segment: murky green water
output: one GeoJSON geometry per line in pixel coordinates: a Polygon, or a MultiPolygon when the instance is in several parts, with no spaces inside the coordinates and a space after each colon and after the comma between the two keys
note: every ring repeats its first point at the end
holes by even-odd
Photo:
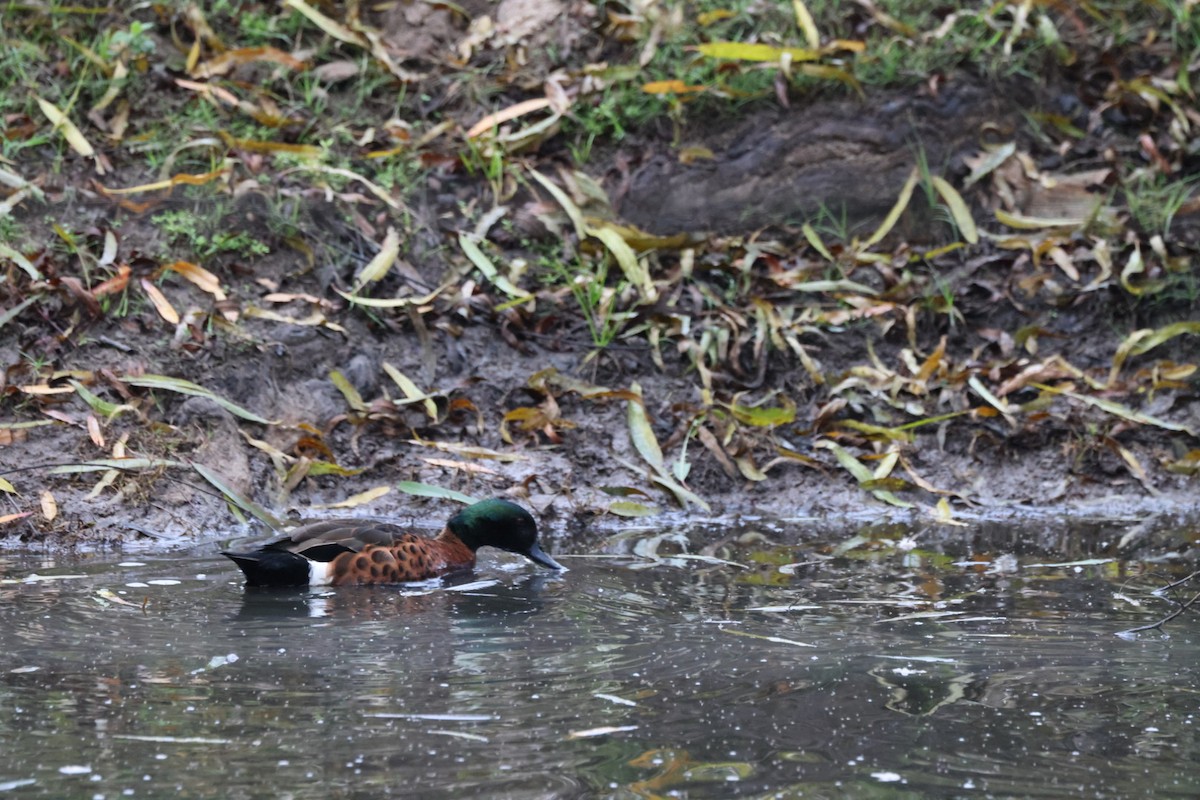
{"type": "Polygon", "coordinates": [[[489,557],[465,585],[244,593],[235,568],[207,547],[162,558],[143,554],[48,561],[23,553],[0,553],[0,794],[16,797],[539,797],[1194,797],[1200,794],[1200,619],[1184,614],[1161,632],[1123,640],[1114,633],[1170,610],[1145,594],[1157,566],[1103,560],[1123,532],[1002,529],[919,533],[869,528],[795,546],[789,532],[628,533],[591,550],[619,558],[571,558],[562,577],[489,557]],[[1066,560],[1088,561],[1071,567],[1037,566],[1066,560]]]}

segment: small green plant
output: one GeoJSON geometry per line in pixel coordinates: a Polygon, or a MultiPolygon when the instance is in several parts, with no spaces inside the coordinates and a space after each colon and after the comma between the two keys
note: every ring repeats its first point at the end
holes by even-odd
{"type": "Polygon", "coordinates": [[[956,331],[959,323],[966,324],[962,313],[956,306],[956,300],[953,286],[947,281],[935,276],[934,283],[935,294],[928,295],[926,299],[926,307],[935,312],[946,316],[951,331],[956,331]]]}
{"type": "Polygon", "coordinates": [[[577,256],[573,264],[565,263],[559,259],[547,256],[540,259],[539,263],[546,269],[556,282],[568,288],[579,307],[594,345],[601,349],[611,344],[623,327],[628,315],[614,311],[617,298],[628,284],[623,281],[615,290],[606,286],[608,268],[605,259],[600,259],[592,269],[577,256]]]}
{"type": "MultiPolygon", "coordinates": [[[[202,229],[207,227],[197,215],[190,211],[179,210],[160,213],[152,218],[173,244],[183,244],[190,248],[198,259],[204,260],[218,255],[231,253],[243,256],[264,255],[270,252],[269,246],[245,231],[209,231],[202,229]]],[[[216,219],[220,215],[206,215],[203,219],[216,219]]]]}
{"type": "Polygon", "coordinates": [[[243,14],[230,9],[229,13],[237,18],[239,31],[248,44],[257,45],[273,44],[278,45],[288,45],[303,26],[305,18],[299,13],[286,13],[271,15],[257,9],[243,14]]]}
{"type": "Polygon", "coordinates": [[[509,193],[505,189],[505,179],[509,169],[509,164],[503,148],[495,144],[483,144],[469,137],[466,141],[466,148],[460,155],[463,166],[471,176],[482,175],[488,182],[497,204],[504,202],[509,193]]]}
{"type": "Polygon", "coordinates": [[[153,53],[156,47],[155,41],[148,34],[154,27],[136,20],[131,22],[127,30],[116,31],[102,38],[100,45],[97,49],[97,54],[107,61],[126,53],[136,56],[144,56],[153,53]]]}
{"type": "Polygon", "coordinates": [[[1191,197],[1200,180],[1194,177],[1174,179],[1157,172],[1152,174],[1142,173],[1126,184],[1124,191],[1126,204],[1134,221],[1141,230],[1150,235],[1168,236],[1175,216],[1184,203],[1191,197]]]}
{"type": "Polygon", "coordinates": [[[13,248],[18,250],[27,243],[28,237],[28,232],[22,224],[8,215],[4,215],[0,217],[0,241],[13,248]]]}
{"type": "Polygon", "coordinates": [[[402,192],[414,185],[418,185],[422,170],[419,162],[405,154],[398,154],[384,159],[380,159],[376,170],[371,177],[373,181],[388,191],[398,190],[402,192]]]}
{"type": "Polygon", "coordinates": [[[849,222],[847,208],[842,204],[837,211],[822,202],[815,218],[809,221],[815,231],[824,238],[843,244],[849,244],[854,233],[849,222]]]}

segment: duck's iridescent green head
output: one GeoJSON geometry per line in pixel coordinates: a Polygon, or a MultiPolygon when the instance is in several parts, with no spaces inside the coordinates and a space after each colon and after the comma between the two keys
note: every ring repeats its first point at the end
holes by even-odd
{"type": "Polygon", "coordinates": [[[488,546],[520,554],[543,566],[558,570],[566,569],[542,550],[537,541],[538,534],[536,522],[530,513],[515,503],[499,499],[489,499],[469,506],[451,518],[447,524],[448,529],[474,551],[481,547],[488,546]]]}

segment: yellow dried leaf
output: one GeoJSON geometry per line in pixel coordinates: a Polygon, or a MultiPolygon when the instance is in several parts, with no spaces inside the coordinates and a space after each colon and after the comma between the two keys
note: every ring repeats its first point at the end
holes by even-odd
{"type": "Polygon", "coordinates": [[[644,302],[652,302],[657,299],[657,293],[647,269],[639,260],[635,252],[626,241],[618,230],[607,224],[597,227],[588,227],[586,231],[588,235],[600,240],[612,254],[627,279],[634,287],[638,288],[644,302]]]}
{"type": "Polygon", "coordinates": [[[275,322],[300,326],[311,327],[322,326],[341,333],[346,333],[346,329],[342,326],[330,321],[321,311],[314,309],[307,317],[291,317],[266,309],[262,309],[255,306],[247,306],[242,310],[246,317],[262,319],[275,322]]]}
{"type": "Polygon", "coordinates": [[[969,187],[991,173],[1000,166],[1016,152],[1016,142],[1006,142],[991,149],[976,159],[967,159],[967,165],[971,167],[971,172],[963,182],[964,189],[969,187]]]}
{"type": "Polygon", "coordinates": [[[877,465],[871,477],[875,481],[881,481],[889,477],[899,459],[899,452],[894,450],[884,455],[877,465]]]}
{"type": "Polygon", "coordinates": [[[651,94],[687,94],[707,91],[707,87],[702,85],[688,85],[679,79],[654,81],[643,84],[641,88],[644,93],[651,94]]]}
{"type": "Polygon", "coordinates": [[[400,241],[400,235],[395,227],[389,226],[379,251],[363,269],[359,274],[353,291],[357,293],[366,283],[380,281],[392,267],[399,255],[400,241]]]}
{"type": "Polygon", "coordinates": [[[431,302],[451,286],[446,284],[427,295],[415,297],[397,298],[373,298],[356,295],[334,288],[335,292],[352,304],[375,308],[399,308],[409,306],[422,306],[431,302]]]}
{"type": "Polygon", "coordinates": [[[947,338],[943,335],[933,353],[927,358],[918,371],[916,377],[917,381],[923,386],[935,373],[940,365],[946,350],[947,338]]]}
{"type": "Polygon", "coordinates": [[[903,186],[896,202],[883,222],[866,242],[865,246],[870,247],[882,240],[894,227],[907,207],[919,178],[919,171],[914,168],[903,186]]]}
{"type": "MultiPolygon", "coordinates": [[[[815,442],[814,447],[831,450],[834,454],[840,465],[850,473],[860,485],[869,486],[875,479],[871,471],[850,453],[835,442],[825,439],[815,442]]],[[[902,500],[886,489],[879,488],[870,490],[878,499],[895,506],[905,508],[911,508],[913,504],[902,500]]]]}
{"type": "Polygon", "coordinates": [[[562,189],[555,184],[548,178],[536,170],[530,169],[529,174],[549,192],[560,205],[571,221],[579,238],[583,239],[586,235],[586,226],[584,222],[582,212],[579,208],[562,189]]]}
{"type": "Polygon", "coordinates": [[[798,29],[804,34],[808,46],[815,50],[820,48],[820,35],[811,14],[803,0],[792,0],[793,9],[798,29]]]}
{"type": "Polygon", "coordinates": [[[866,42],[859,40],[834,39],[821,49],[823,53],[849,52],[856,53],[866,52],[866,42]]]}
{"type": "Polygon", "coordinates": [[[826,64],[816,64],[806,63],[801,65],[796,69],[802,74],[824,80],[835,80],[845,84],[862,96],[863,92],[859,81],[852,73],[840,67],[826,64]]]}
{"type": "Polygon", "coordinates": [[[961,196],[950,183],[939,176],[935,176],[931,179],[933,185],[950,210],[953,219],[964,239],[971,244],[976,244],[979,238],[977,228],[969,209],[961,196]]]}
{"type": "Polygon", "coordinates": [[[467,131],[466,138],[475,138],[496,128],[503,123],[520,117],[530,113],[551,107],[551,101],[543,97],[520,102],[500,111],[489,114],[484,117],[467,131]]]}
{"type": "Polygon", "coordinates": [[[1158,371],[1159,377],[1165,381],[1173,381],[1178,382],[1185,381],[1197,372],[1197,366],[1193,364],[1165,364],[1158,371]]]}
{"type": "Polygon", "coordinates": [[[1200,438],[1189,426],[1172,422],[1135,410],[1116,402],[1103,398],[1084,395],[1072,391],[1035,383],[1031,384],[1042,391],[1066,396],[1132,422],[1149,425],[1172,431],[1184,432],[1195,438],[1200,438]]]}
{"type": "Polygon", "coordinates": [[[1008,227],[1024,230],[1032,230],[1050,228],[1077,228],[1083,225],[1086,220],[1082,218],[1070,217],[1055,218],[1041,217],[1029,217],[1019,214],[1007,212],[998,208],[994,213],[997,220],[1008,227]]]}
{"type": "Polygon", "coordinates": [[[758,482],[766,480],[768,476],[761,470],[757,467],[749,456],[739,456],[735,461],[742,476],[751,481],[758,482]]]}
{"type": "Polygon", "coordinates": [[[1120,456],[1134,476],[1153,497],[1160,494],[1150,481],[1149,477],[1135,454],[1113,439],[1109,438],[1106,443],[1120,456]]]}
{"type": "Polygon", "coordinates": [[[433,421],[437,422],[437,406],[427,393],[421,391],[413,381],[390,363],[384,362],[383,368],[410,401],[421,402],[427,414],[433,421]]]}
{"type": "Polygon", "coordinates": [[[370,43],[363,35],[332,19],[300,0],[284,0],[284,4],[297,10],[329,35],[344,42],[357,45],[366,48],[370,48],[370,43]]]}
{"type": "MultiPolygon", "coordinates": [[[[95,150],[67,115],[50,102],[35,96],[35,99],[43,113],[62,134],[72,149],[81,156],[95,158],[95,150]]],[[[103,174],[103,170],[97,163],[97,171],[103,174]]]]}
{"type": "Polygon", "coordinates": [[[914,435],[900,428],[880,426],[851,419],[837,421],[837,427],[850,429],[874,437],[890,441],[909,442],[913,441],[914,435]]]}
{"type": "Polygon", "coordinates": [[[180,275],[203,291],[210,294],[218,301],[223,301],[228,298],[221,288],[219,279],[214,274],[197,264],[180,261],[162,267],[166,271],[173,271],[180,275]]]}
{"type": "Polygon", "coordinates": [[[140,284],[143,290],[149,298],[157,311],[162,318],[173,325],[178,325],[180,321],[180,316],[162,292],[152,283],[148,279],[140,279],[140,284]]]}
{"type": "Polygon", "coordinates": [[[820,55],[819,51],[801,48],[781,47],[758,43],[719,42],[696,45],[695,49],[703,55],[712,58],[761,62],[772,62],[781,61],[785,56],[794,61],[812,61],[818,59],[820,55]]]}
{"type": "Polygon", "coordinates": [[[629,427],[631,440],[635,448],[645,461],[658,471],[664,471],[664,460],[662,452],[648,420],[642,399],[642,391],[640,385],[636,382],[631,385],[631,390],[639,399],[627,402],[627,420],[629,427]]]}
{"type": "Polygon", "coordinates": [[[312,506],[316,508],[337,509],[344,509],[355,508],[369,503],[389,493],[391,488],[390,486],[378,486],[337,502],[326,504],[315,504],[312,506]]]}
{"type": "Polygon", "coordinates": [[[737,15],[732,11],[727,9],[718,9],[711,11],[703,12],[697,15],[696,19],[698,24],[705,27],[719,21],[732,18],[737,15]]]}
{"type": "Polygon", "coordinates": [[[297,166],[295,169],[303,171],[310,171],[333,175],[355,181],[359,183],[370,192],[390,207],[396,210],[404,210],[404,205],[382,188],[361,175],[348,169],[330,167],[320,164],[311,163],[297,166]]]}
{"type": "Polygon", "coordinates": [[[1139,245],[1135,242],[1135,247],[1119,277],[1122,287],[1132,295],[1139,296],[1146,291],[1145,287],[1134,285],[1130,279],[1145,272],[1145,264],[1139,245]]]}
{"type": "Polygon", "coordinates": [[[659,509],[655,507],[631,501],[615,501],[608,506],[609,512],[619,516],[633,518],[654,515],[660,513],[659,509]]]}
{"type": "Polygon", "coordinates": [[[1047,254],[1056,265],[1072,280],[1078,282],[1080,279],[1080,273],[1076,268],[1070,257],[1063,248],[1056,246],[1050,248],[1047,254]]]}
{"type": "Polygon", "coordinates": [[[18,390],[26,394],[37,396],[43,396],[61,394],[69,394],[75,392],[74,388],[67,386],[51,386],[48,384],[37,384],[33,385],[25,385],[17,386],[18,390]]]}
{"type": "Polygon", "coordinates": [[[203,185],[213,181],[228,173],[227,168],[203,174],[178,174],[161,181],[124,188],[112,189],[104,186],[104,191],[113,195],[121,195],[166,189],[182,184],[187,185],[203,185]]]}
{"type": "Polygon", "coordinates": [[[329,373],[329,379],[343,396],[349,406],[353,411],[360,412],[368,411],[368,407],[358,391],[340,371],[334,370],[329,373]]]}
{"type": "Polygon", "coordinates": [[[934,517],[939,523],[963,527],[967,527],[967,523],[954,519],[948,499],[944,497],[938,501],[935,508],[934,517]]]}
{"type": "Polygon", "coordinates": [[[811,225],[807,222],[802,225],[802,232],[809,244],[822,256],[827,260],[833,262],[835,259],[821,239],[819,235],[811,225]]]}
{"type": "MultiPolygon", "coordinates": [[[[308,159],[319,159],[323,153],[322,148],[314,145],[296,144],[292,143],[234,138],[220,131],[221,138],[231,147],[251,152],[266,153],[282,153],[308,159]]],[[[341,174],[362,181],[366,180],[356,173],[338,168],[326,167],[322,165],[306,165],[305,168],[314,170],[341,174]]]]}
{"type": "Polygon", "coordinates": [[[111,78],[106,92],[90,109],[89,116],[104,110],[119,96],[121,90],[126,84],[128,69],[123,61],[118,61],[112,72],[111,78]]]}
{"type": "Polygon", "coordinates": [[[1191,450],[1178,460],[1166,464],[1165,469],[1173,474],[1177,474],[1193,476],[1200,474],[1200,450],[1191,450]]]}
{"type": "Polygon", "coordinates": [[[976,375],[972,375],[968,379],[967,383],[982,399],[1006,417],[1010,417],[1012,410],[1007,403],[997,397],[988,389],[983,384],[976,375]]]}
{"type": "Polygon", "coordinates": [[[484,275],[491,283],[511,297],[522,301],[532,299],[532,295],[516,286],[506,277],[500,274],[491,260],[483,251],[475,240],[468,233],[459,233],[458,239],[460,246],[467,257],[484,275]]]}
{"type": "Polygon", "coordinates": [[[193,72],[199,60],[201,52],[202,38],[198,36],[193,41],[185,61],[185,70],[189,75],[193,72]]]}

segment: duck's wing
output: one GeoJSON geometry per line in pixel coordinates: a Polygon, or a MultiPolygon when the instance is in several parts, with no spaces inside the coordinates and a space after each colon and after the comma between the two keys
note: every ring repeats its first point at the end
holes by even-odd
{"type": "Polygon", "coordinates": [[[344,519],[328,519],[305,522],[294,529],[285,537],[264,545],[262,550],[281,550],[297,554],[316,561],[327,562],[346,552],[359,552],[369,545],[388,546],[418,537],[395,524],[370,520],[344,519]]]}

